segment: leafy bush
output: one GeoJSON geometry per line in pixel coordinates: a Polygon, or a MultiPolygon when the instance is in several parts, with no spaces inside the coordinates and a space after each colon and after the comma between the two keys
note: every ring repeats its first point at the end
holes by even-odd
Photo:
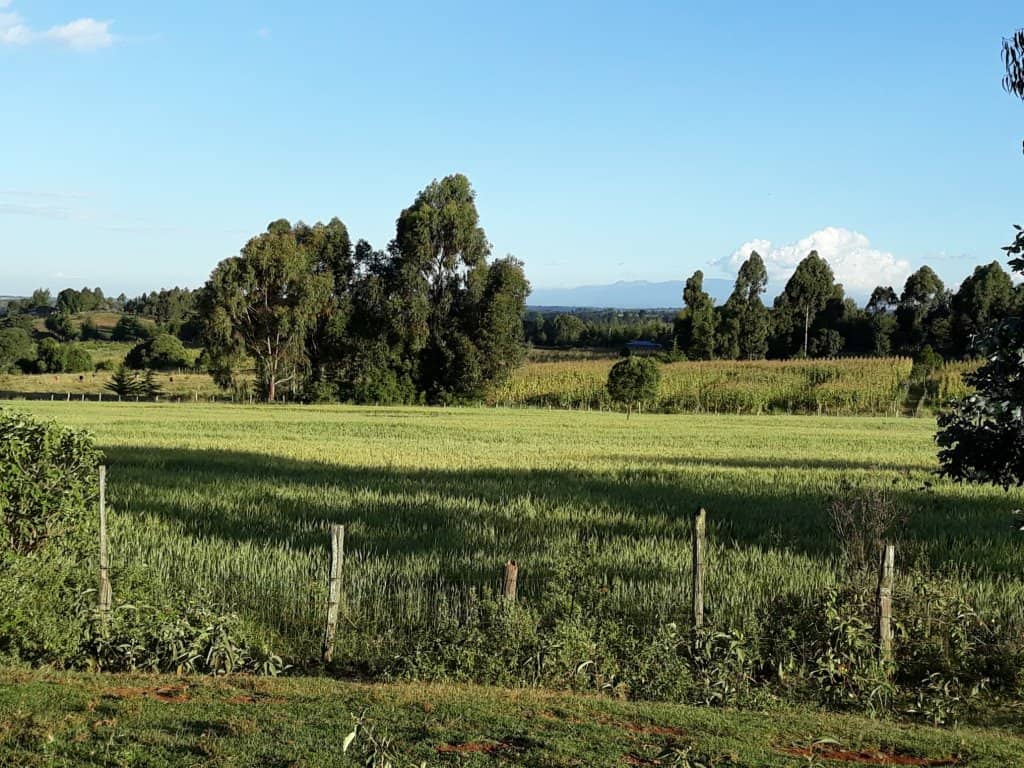
{"type": "Polygon", "coordinates": [[[93,370],[93,363],[90,355],[85,349],[75,344],[62,344],[52,339],[42,339],[38,346],[37,370],[42,373],[77,372],[85,372],[93,370]]]}
{"type": "Polygon", "coordinates": [[[0,412],[0,514],[6,535],[6,549],[24,555],[36,552],[51,539],[62,536],[82,526],[97,492],[97,470],[101,455],[88,434],[33,420],[13,413],[0,412]]]}
{"type": "Polygon", "coordinates": [[[145,369],[163,370],[188,367],[191,363],[189,356],[180,340],[174,336],[166,333],[161,333],[148,340],[141,342],[131,349],[125,358],[125,364],[130,368],[138,370],[145,369]]]}
{"type": "Polygon", "coordinates": [[[249,672],[275,675],[287,668],[283,661],[265,646],[251,640],[248,629],[233,612],[212,607],[209,601],[191,600],[156,592],[144,569],[120,569],[114,584],[117,602],[109,617],[101,617],[95,607],[97,516],[93,514],[101,455],[88,434],[0,411],[0,512],[5,540],[0,552],[0,659],[84,669],[210,673],[249,672]]]}
{"type": "Polygon", "coordinates": [[[635,404],[656,401],[660,379],[660,371],[657,363],[649,358],[632,356],[615,364],[609,372],[607,386],[610,397],[615,401],[631,407],[635,404]]]}
{"type": "Polygon", "coordinates": [[[27,371],[33,369],[38,355],[37,348],[28,331],[20,327],[0,328],[0,373],[9,372],[16,369],[27,371]]]}
{"type": "Polygon", "coordinates": [[[134,315],[126,314],[120,317],[112,333],[113,340],[118,341],[133,341],[149,339],[153,334],[153,329],[152,324],[144,322],[138,317],[134,315]]]}

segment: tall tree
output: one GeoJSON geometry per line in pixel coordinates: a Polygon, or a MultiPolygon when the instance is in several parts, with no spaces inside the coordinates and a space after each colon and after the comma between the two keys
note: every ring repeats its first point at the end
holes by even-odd
{"type": "Polygon", "coordinates": [[[954,352],[959,355],[967,355],[971,350],[974,337],[989,330],[995,323],[1008,315],[1014,303],[1014,288],[1010,277],[998,262],[994,261],[989,264],[976,267],[971,275],[966,278],[951,300],[953,338],[955,342],[954,352]]]}
{"type": "Polygon", "coordinates": [[[730,300],[735,297],[739,310],[739,332],[738,337],[739,355],[742,359],[751,360],[763,359],[768,350],[768,309],[760,298],[768,285],[768,271],[765,267],[765,263],[758,251],[751,251],[751,255],[740,266],[730,300]]]}
{"type": "Polygon", "coordinates": [[[226,259],[215,268],[203,290],[200,303],[204,323],[203,338],[212,372],[222,385],[232,385],[243,353],[255,361],[261,394],[269,402],[276,401],[281,384],[296,383],[306,366],[305,343],[307,334],[329,298],[331,277],[313,272],[311,257],[297,242],[295,234],[283,219],[268,226],[268,231],[253,238],[242,248],[239,256],[226,259]]]}
{"type": "Polygon", "coordinates": [[[833,272],[827,262],[821,258],[816,250],[812,250],[797,266],[793,274],[787,282],[783,292],[776,301],[776,308],[789,318],[789,328],[802,328],[802,352],[806,356],[809,350],[810,328],[817,315],[836,294],[833,272]]]}
{"type": "Polygon", "coordinates": [[[712,298],[703,289],[703,271],[697,270],[685,283],[683,297],[686,307],[685,311],[690,324],[690,338],[686,353],[693,359],[709,360],[713,358],[715,350],[715,310],[712,298]]]}
{"type": "Polygon", "coordinates": [[[457,306],[472,305],[473,301],[464,302],[461,294],[467,291],[468,277],[485,263],[491,248],[480,225],[474,191],[465,175],[455,174],[433,182],[418,194],[412,205],[399,214],[392,250],[395,257],[397,293],[401,295],[407,352],[418,360],[417,379],[421,388],[433,402],[468,396],[478,385],[478,351],[462,325],[452,315],[457,306]]]}
{"type": "Polygon", "coordinates": [[[530,286],[525,276],[523,263],[510,255],[491,263],[486,270],[486,278],[479,304],[479,319],[476,335],[481,354],[482,379],[489,383],[501,383],[524,361],[526,350],[523,334],[522,320],[526,299],[530,291],[530,286]]]}
{"type": "Polygon", "coordinates": [[[896,312],[896,316],[900,346],[904,353],[915,354],[927,343],[933,343],[935,334],[932,326],[944,316],[947,297],[944,284],[935,272],[928,266],[923,266],[907,278],[896,312]]]}

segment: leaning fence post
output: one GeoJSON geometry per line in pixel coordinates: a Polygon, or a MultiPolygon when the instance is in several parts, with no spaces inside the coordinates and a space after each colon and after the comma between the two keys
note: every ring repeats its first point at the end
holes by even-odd
{"type": "Polygon", "coordinates": [[[705,543],[706,513],[704,509],[700,507],[694,516],[692,550],[692,573],[693,625],[695,629],[703,628],[704,618],[704,593],[705,575],[704,570],[705,566],[704,557],[705,543]]]}
{"type": "Polygon", "coordinates": [[[892,662],[893,633],[892,628],[892,599],[894,579],[894,545],[886,543],[884,547],[881,558],[877,595],[878,607],[878,638],[880,657],[883,662],[892,662]]]}
{"type": "Polygon", "coordinates": [[[106,472],[106,467],[101,465],[99,469],[99,609],[102,621],[106,624],[111,609],[112,595],[109,573],[107,523],[105,500],[106,472]]]}
{"type": "Polygon", "coordinates": [[[328,603],[327,618],[322,651],[322,658],[325,663],[329,663],[332,659],[341,595],[341,583],[344,553],[344,525],[332,524],[330,528],[331,544],[331,551],[328,586],[328,603]]]}
{"type": "Polygon", "coordinates": [[[502,597],[513,602],[517,600],[517,589],[518,565],[516,561],[510,560],[505,564],[502,588],[502,597]]]}

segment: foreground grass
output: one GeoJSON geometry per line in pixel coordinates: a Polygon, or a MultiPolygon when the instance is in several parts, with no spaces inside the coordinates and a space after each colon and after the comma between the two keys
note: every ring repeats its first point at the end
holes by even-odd
{"type": "Polygon", "coordinates": [[[347,755],[342,753],[342,742],[360,715],[378,738],[390,739],[399,758],[394,767],[489,765],[558,766],[694,765],[681,760],[684,755],[701,765],[769,768],[777,766],[840,765],[822,751],[856,753],[871,765],[893,765],[892,756],[925,759],[905,764],[952,764],[983,768],[1002,768],[1024,762],[1024,730],[1018,717],[1001,729],[972,727],[941,730],[796,709],[781,709],[764,713],[625,702],[529,689],[507,690],[455,685],[366,685],[317,679],[199,678],[0,672],[0,765],[35,766],[359,766],[372,754],[366,737],[357,738],[347,755]],[[812,745],[823,738],[839,742],[817,750],[812,745]]]}

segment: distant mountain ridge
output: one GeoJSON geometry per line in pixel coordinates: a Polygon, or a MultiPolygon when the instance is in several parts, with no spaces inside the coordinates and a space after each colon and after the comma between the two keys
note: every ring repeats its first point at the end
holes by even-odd
{"type": "MultiPolygon", "coordinates": [[[[535,288],[526,302],[531,307],[565,307],[588,308],[641,309],[681,308],[684,281],[671,281],[655,282],[639,280],[635,281],[621,281],[604,285],[587,285],[570,288],[535,288]]],[[[709,278],[704,280],[704,290],[710,294],[717,304],[723,303],[733,290],[733,280],[709,278]]]]}

